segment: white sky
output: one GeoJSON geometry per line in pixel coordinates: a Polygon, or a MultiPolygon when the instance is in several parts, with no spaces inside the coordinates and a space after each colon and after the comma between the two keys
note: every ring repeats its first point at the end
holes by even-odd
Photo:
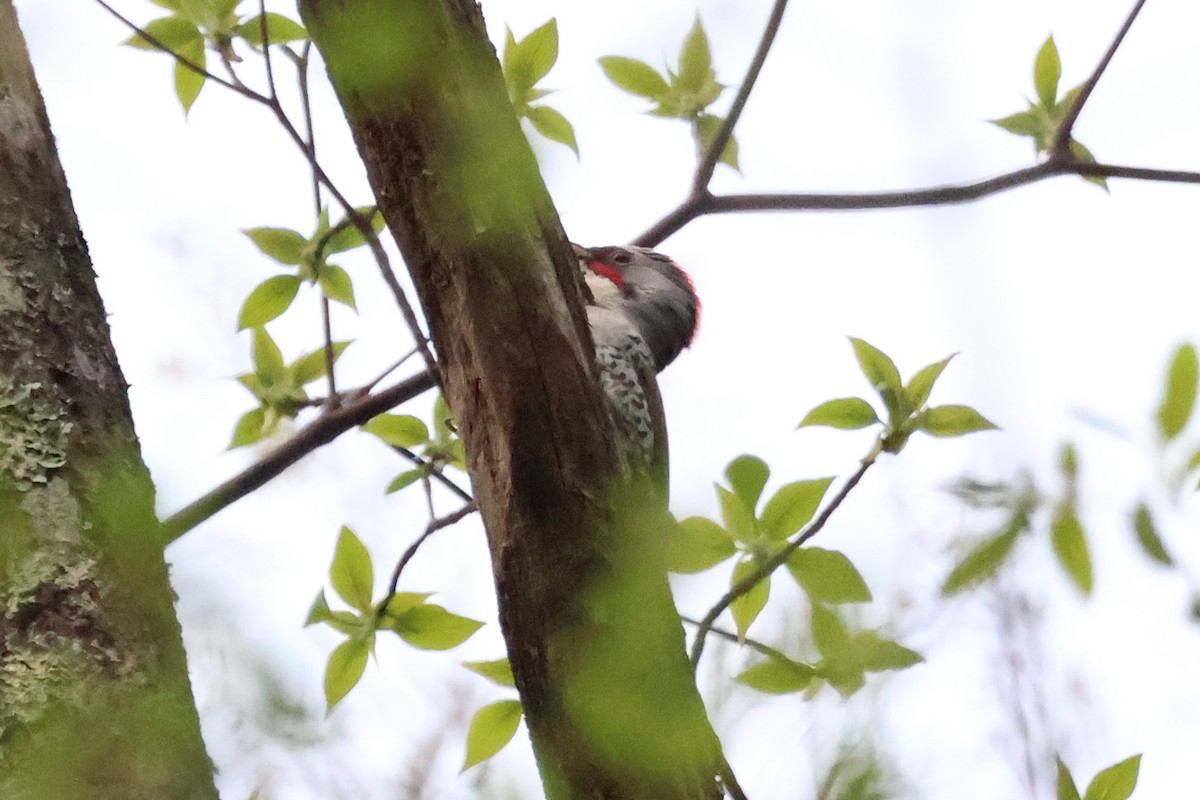
{"type": "MultiPolygon", "coordinates": [[[[912,798],[1025,797],[993,592],[939,608],[935,596],[957,536],[988,524],[946,501],[941,488],[960,473],[1000,480],[1027,466],[1052,488],[1055,452],[1065,437],[1081,444],[1083,504],[1096,562],[1097,595],[1083,604],[1050,561],[1044,535],[1025,544],[1005,596],[1027,596],[1033,608],[1021,656],[1048,705],[1036,736],[1061,753],[1083,783],[1099,768],[1144,751],[1140,797],[1179,796],[1191,776],[1200,729],[1200,632],[1184,620],[1190,591],[1179,574],[1153,570],[1136,551],[1124,520],[1137,494],[1160,485],[1150,422],[1170,348],[1196,336],[1198,188],[1113,182],[1111,195],[1066,177],[963,207],[869,213],[740,215],[700,219],[660,247],[690,269],[705,303],[702,335],[662,379],[672,432],[674,510],[716,515],[711,485],[731,458],[746,451],[767,458],[779,482],[851,470],[868,437],[792,428],[820,400],[867,391],[843,337],[859,335],[893,355],[904,373],[960,350],[933,399],[973,404],[1006,431],[951,441],[917,440],[900,459],[884,461],[815,543],[847,551],[863,571],[877,598],[861,615],[926,654],[929,663],[897,676],[877,677],[853,700],[765,698],[728,684],[747,656],[713,646],[701,682],[741,780],[756,800],[812,795],[813,764],[825,764],[844,732],[870,728],[895,761],[912,798]],[[1096,429],[1084,416],[1117,425],[1124,439],[1096,429]]],[[[255,453],[222,451],[250,397],[229,377],[248,368],[248,336],[233,332],[239,301],[274,269],[237,230],[262,225],[312,228],[305,165],[261,109],[210,85],[185,121],[172,94],[168,59],[115,46],[127,32],[87,0],[16,1],[112,322],[144,451],[168,514],[250,463],[255,453]]],[[[469,798],[481,779],[489,796],[535,784],[524,734],[487,769],[456,777],[466,720],[480,704],[503,695],[453,664],[501,656],[495,623],[451,654],[428,654],[383,640],[362,684],[329,720],[323,720],[322,665],[337,637],[299,626],[325,576],[338,528],[349,523],[373,550],[379,583],[425,522],[418,492],[384,498],[381,489],[403,465],[367,436],[349,435],[187,536],[169,552],[204,725],[224,797],[359,798],[407,796],[399,787],[427,767],[429,798],[469,798]]],[[[793,3],[738,133],[744,174],[718,171],[716,191],[882,190],[972,180],[1031,163],[1030,145],[982,121],[1021,110],[1037,48],[1052,31],[1064,60],[1064,87],[1084,80],[1128,11],[1128,0],[1011,0],[1005,3],[864,0],[852,3],[793,3]]],[[[688,187],[693,156],[686,127],[640,114],[645,105],[608,85],[595,63],[604,54],[672,62],[698,4],[678,2],[568,4],[484,1],[494,40],[508,23],[520,37],[557,13],[562,50],[549,101],[575,122],[583,157],[537,142],[546,177],[570,236],[585,245],[626,241],[674,206],[688,187]]],[[[1200,170],[1196,3],[1150,2],[1080,119],[1076,134],[1102,161],[1200,170]]],[[[480,529],[471,523],[436,536],[409,567],[402,589],[432,591],[452,610],[494,623],[490,574],[480,529]]],[[[361,316],[338,312],[336,337],[358,339],[342,361],[344,386],[366,379],[408,347],[400,320],[365,259],[345,258],[357,284],[361,316]]],[[[770,2],[699,1],[722,82],[737,84],[752,54],[770,2]]],[[[358,203],[370,197],[338,112],[320,86],[320,158],[358,203]]],[[[793,650],[807,612],[783,575],[755,634],[793,650]]],[[[320,344],[312,293],[270,329],[291,358],[320,344]]],[[[1169,544],[1184,563],[1197,563],[1196,502],[1164,512],[1169,544]]],[[[719,595],[728,571],[679,582],[681,609],[699,614],[719,595]]],[[[119,8],[143,23],[161,11],[145,1],[121,0],[119,8]]],[[[431,396],[412,406],[427,416],[431,396]]]]}

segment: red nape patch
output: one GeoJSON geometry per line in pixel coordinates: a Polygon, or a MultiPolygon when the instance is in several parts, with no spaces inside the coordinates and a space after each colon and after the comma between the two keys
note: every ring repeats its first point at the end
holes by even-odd
{"type": "Polygon", "coordinates": [[[594,260],[589,263],[589,267],[594,273],[611,281],[619,288],[623,288],[624,284],[623,276],[620,270],[615,266],[594,260]]]}

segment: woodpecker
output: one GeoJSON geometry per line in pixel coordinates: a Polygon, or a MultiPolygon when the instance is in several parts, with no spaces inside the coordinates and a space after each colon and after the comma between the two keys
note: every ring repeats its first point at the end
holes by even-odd
{"type": "Polygon", "coordinates": [[[671,363],[693,340],[699,323],[700,303],[689,276],[671,258],[642,247],[618,246],[587,248],[574,245],[585,289],[586,313],[595,348],[595,359],[610,418],[618,439],[618,452],[623,471],[647,469],[665,494],[667,481],[667,445],[665,415],[655,376],[671,363]]]}

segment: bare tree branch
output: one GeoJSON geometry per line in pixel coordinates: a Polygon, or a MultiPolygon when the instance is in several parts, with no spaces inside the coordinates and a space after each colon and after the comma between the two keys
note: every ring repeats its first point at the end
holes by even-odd
{"type": "Polygon", "coordinates": [[[637,245],[653,247],[698,217],[713,214],[760,211],[853,211],[935,206],[975,201],[998,193],[1060,175],[1096,176],[1176,183],[1200,184],[1200,172],[1124,166],[1084,162],[1071,155],[1056,154],[1042,163],[971,183],[946,185],[928,188],[865,193],[794,193],[719,195],[707,193],[689,199],[634,240],[637,245]]]}
{"type": "Polygon", "coordinates": [[[779,28],[788,0],[776,0],[774,7],[751,64],[727,115],[697,169],[693,183],[692,194],[696,195],[705,193],[714,173],[716,167],[737,123],[764,64],[779,28]]]}
{"type": "Polygon", "coordinates": [[[1081,89],[1073,104],[1068,110],[1057,131],[1053,149],[1057,152],[1063,152],[1068,148],[1073,127],[1078,117],[1089,98],[1147,0],[1137,0],[1134,6],[1103,57],[1087,81],[1081,85],[1081,89]]]}
{"type": "Polygon", "coordinates": [[[457,510],[443,517],[431,520],[424,531],[404,552],[395,567],[389,583],[388,590],[383,600],[379,605],[379,614],[384,613],[389,602],[396,593],[403,570],[419,549],[430,536],[438,531],[453,525],[479,510],[472,500],[457,510]]]}
{"type": "Polygon", "coordinates": [[[422,372],[386,390],[349,401],[337,408],[329,409],[252,466],[212,490],[163,521],[162,530],[166,542],[172,541],[234,502],[268,482],[304,456],[353,427],[363,424],[375,416],[419,395],[435,385],[429,372],[422,372]]]}

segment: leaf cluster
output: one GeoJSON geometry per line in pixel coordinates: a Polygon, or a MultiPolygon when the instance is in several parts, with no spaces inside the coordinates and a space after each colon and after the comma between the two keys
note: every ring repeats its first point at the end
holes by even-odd
{"type": "Polygon", "coordinates": [[[854,397],[831,400],[814,407],[801,421],[798,427],[826,426],[847,430],[856,430],[879,424],[884,427],[880,435],[880,451],[893,454],[901,452],[913,433],[920,431],[936,437],[954,437],[998,428],[970,406],[960,405],[927,406],[928,399],[936,382],[954,355],[923,367],[904,383],[896,366],[889,356],[863,340],[851,337],[850,341],[861,370],[882,402],[885,410],[885,419],[881,419],[875,408],[865,399],[854,397]]]}
{"type": "Polygon", "coordinates": [[[945,596],[957,594],[992,579],[1009,560],[1020,538],[1037,530],[1034,524],[1035,515],[1043,511],[1047,514],[1049,543],[1056,560],[1068,578],[1084,596],[1089,596],[1093,588],[1093,565],[1087,533],[1080,517],[1078,506],[1078,457],[1073,445],[1065,444],[1060,451],[1059,466],[1062,488],[1056,499],[1037,490],[1026,473],[1011,483],[982,483],[966,480],[957,483],[952,489],[963,501],[975,507],[1003,510],[1003,519],[997,530],[975,545],[957,562],[943,583],[942,592],[945,596]]]}
{"type": "Polygon", "coordinates": [[[255,50],[262,50],[264,26],[270,44],[275,45],[308,40],[308,34],[300,23],[277,13],[269,12],[264,15],[241,16],[235,11],[243,0],[150,0],[157,5],[173,13],[149,22],[141,30],[123,43],[129,46],[146,50],[158,50],[162,47],[196,67],[200,72],[177,61],[174,68],[175,90],[186,114],[198,97],[206,82],[207,57],[205,49],[210,48],[225,62],[240,62],[234,46],[239,39],[255,50]]]}
{"type": "Polygon", "coordinates": [[[510,99],[519,118],[527,119],[538,133],[550,140],[567,146],[579,157],[579,151],[573,126],[560,112],[546,104],[533,105],[553,91],[537,88],[537,84],[548,74],[558,60],[559,41],[556,18],[552,18],[518,42],[511,30],[506,28],[506,36],[502,59],[502,69],[510,99]]]}
{"type": "Polygon", "coordinates": [[[375,637],[379,630],[391,631],[414,648],[430,650],[446,650],[462,644],[481,627],[483,623],[454,614],[438,604],[428,603],[429,593],[395,592],[373,604],[374,571],[370,553],[358,537],[346,526],[339,535],[329,573],[330,583],[337,596],[351,610],[334,610],[329,605],[324,590],[320,591],[310,608],[305,625],[325,624],[347,637],[331,654],[327,663],[324,682],[327,709],[331,710],[358,682],[364,673],[368,656],[374,652],[375,637]]]}
{"type": "MultiPolygon", "coordinates": [[[[1043,510],[1049,515],[1048,533],[1054,557],[1069,579],[1083,595],[1089,596],[1093,587],[1093,567],[1087,532],[1078,509],[1079,459],[1074,447],[1067,443],[1062,447],[1059,459],[1059,471],[1062,487],[1055,500],[1036,488],[1027,473],[1012,482],[984,483],[963,480],[953,488],[962,500],[976,507],[1002,509],[1005,513],[1003,521],[996,531],[974,546],[954,566],[943,585],[943,594],[955,594],[992,579],[1009,560],[1020,537],[1034,531],[1035,514],[1043,510]]],[[[1200,365],[1194,345],[1186,343],[1178,346],[1172,355],[1154,421],[1159,444],[1165,458],[1172,447],[1182,442],[1182,435],[1193,417],[1200,383],[1200,365]]],[[[1164,567],[1174,567],[1175,561],[1161,535],[1151,505],[1144,498],[1136,504],[1129,515],[1129,526],[1141,551],[1151,562],[1164,567]]],[[[1176,470],[1172,482],[1178,484],[1200,469],[1200,449],[1186,455],[1186,463],[1176,470]]]]}
{"type": "MultiPolygon", "coordinates": [[[[1051,35],[1040,49],[1035,59],[1033,74],[1036,101],[1026,101],[1029,109],[990,122],[1015,135],[1032,138],[1036,153],[1052,154],[1056,151],[1060,129],[1069,111],[1078,100],[1082,86],[1077,86],[1059,97],[1058,92],[1062,68],[1058,50],[1051,35]]],[[[1066,143],[1066,147],[1074,158],[1085,163],[1095,163],[1095,159],[1087,148],[1072,137],[1066,143]]],[[[1102,176],[1083,176],[1086,180],[1107,189],[1106,179],[1102,176]]]]}
{"type": "Polygon", "coordinates": [[[851,630],[836,611],[814,602],[811,611],[811,628],[813,644],[821,657],[811,665],[791,659],[778,652],[770,652],[767,659],[756,663],[737,676],[736,680],[761,692],[772,694],[785,694],[807,691],[810,696],[826,683],[846,697],[864,687],[866,673],[905,669],[925,661],[920,654],[884,637],[875,630],[851,630]]]}
{"type": "MultiPolygon", "coordinates": [[[[716,80],[709,41],[699,15],[683,42],[676,69],[666,68],[663,74],[641,60],[620,56],[606,56],[599,59],[600,66],[611,82],[624,91],[652,102],[656,105],[649,113],[658,117],[681,119],[691,124],[700,160],[710,149],[725,119],[707,111],[727,87],[716,80]]],[[[720,162],[739,170],[737,141],[731,136],[721,153],[720,162]]]]}
{"type": "MultiPolygon", "coordinates": [[[[328,211],[323,208],[318,216],[317,228],[309,237],[289,228],[259,227],[243,231],[264,255],[281,265],[294,268],[293,272],[268,278],[252,290],[239,311],[238,330],[261,326],[283,314],[292,305],[302,283],[319,286],[324,297],[356,310],[352,280],[345,269],[328,261],[328,257],[364,246],[367,242],[354,219],[349,215],[334,225],[330,224],[328,211]]],[[[384,229],[384,219],[374,206],[355,209],[355,215],[377,234],[384,229]]]]}
{"type": "MultiPolygon", "coordinates": [[[[327,370],[327,353],[324,347],[309,352],[290,363],[285,362],[279,347],[264,327],[255,327],[252,331],[252,371],[238,375],[236,379],[258,400],[259,406],[243,414],[237,422],[228,448],[233,449],[255,443],[273,434],[283,419],[293,417],[308,403],[309,397],[305,385],[325,377],[327,370]]],[[[337,341],[332,343],[332,356],[335,363],[351,342],[337,341]]]]}

